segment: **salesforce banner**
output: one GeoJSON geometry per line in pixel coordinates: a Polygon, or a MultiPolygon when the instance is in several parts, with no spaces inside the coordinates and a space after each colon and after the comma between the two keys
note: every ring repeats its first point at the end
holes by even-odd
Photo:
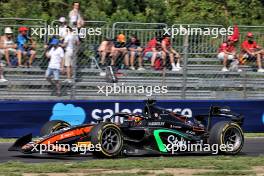
{"type": "MultiPolygon", "coordinates": [[[[68,122],[73,125],[76,125],[84,123],[92,123],[102,118],[105,119],[117,112],[141,113],[144,106],[144,101],[130,100],[89,100],[85,101],[0,101],[0,137],[18,137],[32,132],[35,137],[39,135],[40,130],[44,123],[50,120],[63,120],[68,122]]],[[[181,114],[190,117],[200,114],[204,114],[208,113],[210,106],[229,106],[232,111],[243,114],[245,118],[243,128],[245,132],[264,132],[264,101],[246,100],[225,100],[227,101],[219,100],[158,100],[157,105],[181,114]]]]}

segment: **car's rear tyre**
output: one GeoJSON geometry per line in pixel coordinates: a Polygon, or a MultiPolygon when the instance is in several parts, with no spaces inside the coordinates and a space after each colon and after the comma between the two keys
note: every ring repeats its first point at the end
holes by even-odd
{"type": "Polygon", "coordinates": [[[112,123],[99,123],[94,127],[90,133],[91,139],[91,143],[95,146],[101,145],[100,146],[100,150],[96,151],[93,151],[93,155],[96,157],[101,158],[113,158],[119,156],[122,150],[123,146],[123,139],[122,134],[120,128],[116,125],[112,123]]]}
{"type": "Polygon", "coordinates": [[[53,120],[51,121],[47,121],[49,122],[45,123],[41,129],[40,134],[42,136],[47,135],[51,133],[67,127],[71,126],[70,124],[64,121],[58,120],[53,120]]]}
{"type": "Polygon", "coordinates": [[[218,153],[221,154],[229,154],[234,155],[238,153],[242,150],[244,143],[244,136],[243,131],[239,125],[233,122],[222,121],[217,123],[211,128],[209,138],[209,143],[211,147],[214,145],[218,145],[218,149],[219,149],[218,153]],[[221,147],[219,146],[225,146],[229,145],[230,146],[231,143],[232,145],[232,147],[227,147],[227,148],[221,150],[221,147]]]}

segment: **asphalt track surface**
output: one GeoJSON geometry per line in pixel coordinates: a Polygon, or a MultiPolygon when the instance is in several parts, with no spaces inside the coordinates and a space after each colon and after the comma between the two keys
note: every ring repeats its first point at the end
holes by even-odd
{"type": "MultiPolygon", "coordinates": [[[[82,161],[94,159],[91,155],[84,155],[64,156],[60,155],[34,154],[24,154],[17,152],[11,152],[7,151],[8,149],[12,144],[13,143],[0,143],[0,163],[11,161],[19,161],[29,163],[35,163],[52,162],[59,161],[63,162],[68,161],[82,161]]],[[[242,156],[264,156],[264,138],[246,138],[243,150],[239,155],[242,156]]],[[[184,154],[183,156],[189,157],[190,156],[195,156],[200,157],[206,155],[206,156],[209,154],[187,154],[189,155],[184,154]]],[[[134,159],[141,158],[143,157],[132,157],[134,159]]]]}

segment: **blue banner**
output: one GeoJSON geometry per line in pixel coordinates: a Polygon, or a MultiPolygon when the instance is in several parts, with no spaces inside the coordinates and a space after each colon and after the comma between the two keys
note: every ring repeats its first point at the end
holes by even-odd
{"type": "MultiPolygon", "coordinates": [[[[73,125],[79,125],[77,124],[96,122],[97,119],[110,117],[117,112],[124,112],[141,113],[144,106],[144,101],[130,100],[110,100],[112,101],[104,100],[89,100],[85,101],[0,101],[0,137],[19,137],[28,133],[33,133],[34,136],[38,136],[41,128],[46,121],[58,119],[64,120],[73,125]]],[[[213,105],[220,106],[229,106],[233,111],[244,115],[245,119],[243,127],[244,131],[249,132],[264,132],[264,101],[248,100],[208,100],[161,100],[156,103],[160,106],[190,117],[200,114],[208,113],[209,108],[213,105]]]]}

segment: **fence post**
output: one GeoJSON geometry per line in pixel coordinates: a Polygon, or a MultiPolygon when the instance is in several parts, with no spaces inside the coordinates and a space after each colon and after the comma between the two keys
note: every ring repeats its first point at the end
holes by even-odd
{"type": "Polygon", "coordinates": [[[77,46],[75,50],[74,49],[73,58],[72,75],[72,79],[71,94],[71,99],[75,99],[76,97],[76,80],[77,64],[77,60],[78,52],[80,48],[80,46],[77,46]]]}
{"type": "Polygon", "coordinates": [[[247,71],[243,72],[242,71],[243,81],[243,99],[247,99],[247,78],[248,80],[246,72],[247,71]]]}
{"type": "Polygon", "coordinates": [[[187,72],[188,56],[189,41],[189,37],[187,33],[184,37],[183,52],[183,76],[182,89],[182,93],[181,95],[182,99],[186,99],[186,91],[187,87],[186,89],[187,83],[187,72]]]}

